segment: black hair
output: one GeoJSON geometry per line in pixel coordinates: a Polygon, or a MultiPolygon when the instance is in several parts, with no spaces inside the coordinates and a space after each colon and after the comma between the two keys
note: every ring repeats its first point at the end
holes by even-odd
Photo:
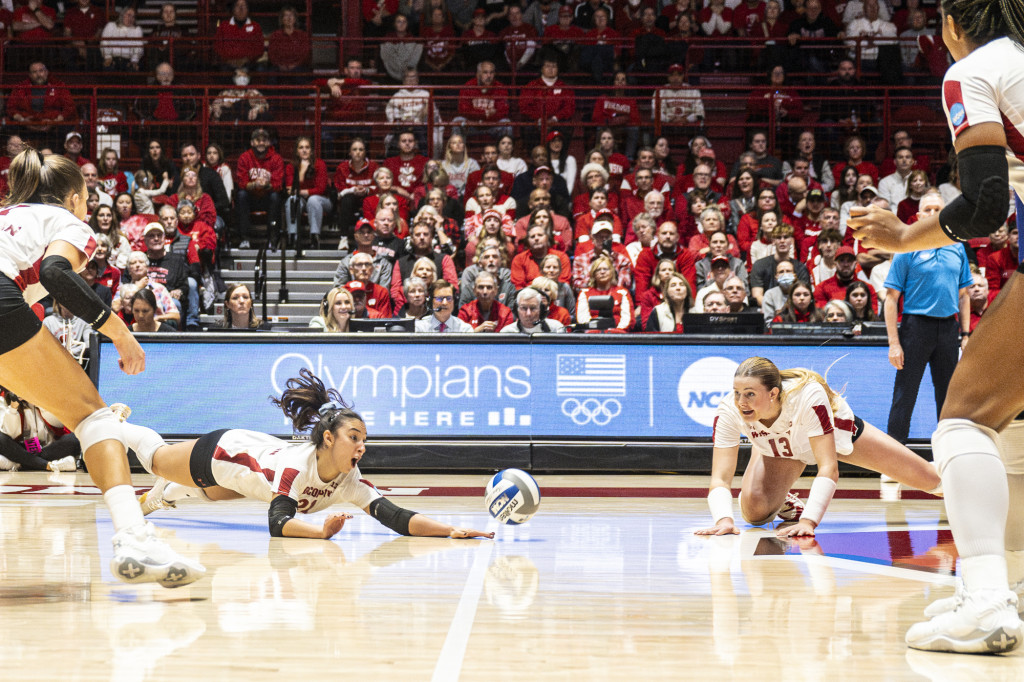
{"type": "Polygon", "coordinates": [[[941,7],[943,16],[950,16],[969,38],[980,45],[1004,36],[1009,37],[1019,44],[1024,46],[1024,5],[1018,0],[942,0],[941,7]]]}
{"type": "Polygon", "coordinates": [[[353,420],[363,421],[362,417],[345,401],[337,390],[326,388],[322,381],[307,369],[301,369],[299,377],[287,379],[285,390],[280,398],[270,397],[270,401],[284,413],[292,422],[294,428],[298,433],[312,429],[310,439],[317,448],[321,447],[327,431],[334,431],[348,421],[353,420]]]}

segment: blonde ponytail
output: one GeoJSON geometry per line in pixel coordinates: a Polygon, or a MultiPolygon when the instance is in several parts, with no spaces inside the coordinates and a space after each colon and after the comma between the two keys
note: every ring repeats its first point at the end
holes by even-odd
{"type": "Polygon", "coordinates": [[[8,177],[9,193],[2,205],[9,206],[19,204],[42,204],[62,206],[73,193],[82,193],[83,202],[85,181],[77,163],[59,155],[53,155],[43,158],[40,153],[28,147],[11,161],[8,177]]]}
{"type": "Polygon", "coordinates": [[[813,371],[801,368],[795,368],[780,371],[775,364],[766,358],[754,356],[743,361],[737,369],[735,376],[756,378],[769,391],[774,388],[779,388],[781,402],[783,391],[783,382],[791,379],[796,380],[796,384],[790,387],[789,391],[796,391],[813,381],[819,383],[825,391],[833,412],[837,410],[839,404],[840,394],[833,390],[822,376],[813,371]]]}

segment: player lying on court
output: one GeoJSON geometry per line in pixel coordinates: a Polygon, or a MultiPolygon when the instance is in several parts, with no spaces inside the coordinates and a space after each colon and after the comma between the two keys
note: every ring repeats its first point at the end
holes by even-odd
{"type": "Polygon", "coordinates": [[[787,493],[809,464],[816,464],[818,469],[805,506],[796,524],[778,530],[780,537],[813,536],[833,496],[838,479],[838,460],[881,473],[903,484],[940,495],[940,479],[933,466],[878,429],[856,417],[844,399],[833,391],[819,374],[799,368],[781,371],[768,359],[752,356],[739,365],[734,377],[734,401],[721,401],[714,422],[712,476],[707,500],[716,525],[696,532],[701,535],[737,534],[732,504],[731,483],[735,474],[741,435],[752,442],[752,454],[741,483],[740,509],[744,519],[755,527],[771,522],[787,504],[787,493]]]}
{"type": "Polygon", "coordinates": [[[141,499],[143,513],[174,507],[176,501],[188,497],[215,501],[250,498],[269,502],[269,531],[275,537],[332,538],[352,516],[346,513],[329,515],[321,527],[296,519],[296,512],[313,513],[344,501],[356,505],[385,526],[402,535],[465,538],[484,537],[493,539],[494,533],[454,527],[397,506],[360,478],[358,463],[366,451],[366,427],[362,418],[345,404],[337,390],[327,388],[309,370],[301,370],[299,378],[290,378],[280,399],[272,399],[299,432],[312,429],[309,442],[290,443],[264,433],[239,429],[217,430],[198,439],[169,445],[152,429],[124,422],[124,437],[146,470],[159,477],[154,488],[141,499]]]}

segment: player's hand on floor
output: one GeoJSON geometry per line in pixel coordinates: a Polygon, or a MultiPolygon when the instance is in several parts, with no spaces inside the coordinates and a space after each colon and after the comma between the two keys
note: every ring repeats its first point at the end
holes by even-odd
{"type": "Polygon", "coordinates": [[[732,534],[739,534],[739,530],[735,526],[731,519],[722,519],[713,527],[695,531],[695,534],[700,535],[714,535],[718,536],[732,534]]]}
{"type": "Polygon", "coordinates": [[[457,528],[453,528],[449,535],[450,537],[459,539],[464,538],[484,538],[493,539],[495,534],[494,532],[485,532],[472,529],[457,528]]]}
{"type": "Polygon", "coordinates": [[[347,520],[352,519],[353,515],[346,513],[340,514],[333,514],[328,517],[323,525],[322,536],[323,539],[329,539],[341,530],[345,524],[347,520]]]}
{"type": "Polygon", "coordinates": [[[815,536],[815,525],[809,521],[802,520],[793,525],[784,527],[777,531],[777,537],[811,537],[815,536]]]}

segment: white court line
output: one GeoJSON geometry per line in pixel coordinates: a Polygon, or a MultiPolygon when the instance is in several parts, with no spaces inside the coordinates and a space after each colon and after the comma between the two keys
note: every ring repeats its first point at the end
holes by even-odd
{"type": "MultiPolygon", "coordinates": [[[[468,641],[473,625],[495,541],[491,540],[482,540],[478,548],[468,575],[464,589],[434,670],[432,682],[454,682],[459,679],[468,641]]],[[[487,531],[497,531],[497,524],[493,522],[488,525],[487,531]]]]}

